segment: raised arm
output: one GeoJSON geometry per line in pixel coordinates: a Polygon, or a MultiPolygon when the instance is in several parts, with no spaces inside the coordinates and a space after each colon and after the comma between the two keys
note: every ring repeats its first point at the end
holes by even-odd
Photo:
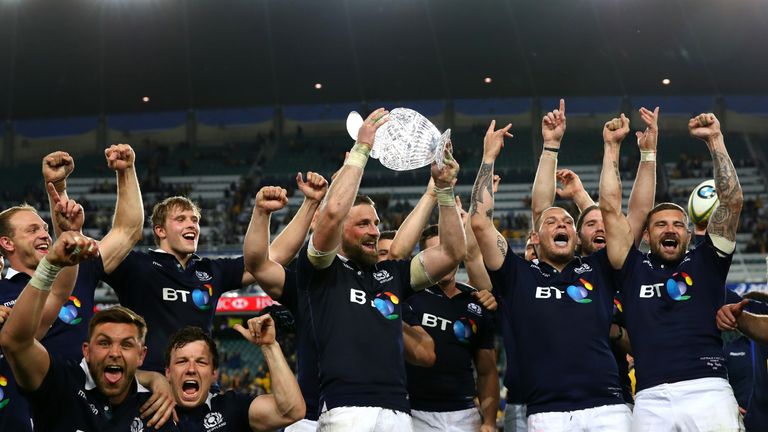
{"type": "Polygon", "coordinates": [[[19,296],[7,321],[0,332],[0,345],[13,373],[19,388],[26,391],[33,391],[39,388],[50,367],[50,358],[42,344],[35,339],[40,323],[43,310],[55,279],[64,266],[71,266],[95,256],[98,252],[98,246],[94,240],[73,232],[63,232],[49,250],[48,255],[41,260],[31,280],[19,296]]]}
{"type": "Polygon", "coordinates": [[[422,230],[427,226],[431,214],[434,207],[437,203],[437,198],[434,190],[435,186],[434,181],[431,177],[427,188],[417,204],[401,224],[396,233],[389,250],[388,259],[405,259],[409,258],[420,237],[422,230]]]}
{"type": "MultiPolygon", "coordinates": [[[[492,287],[490,278],[485,267],[478,243],[471,226],[469,215],[462,207],[459,197],[456,198],[457,206],[465,232],[467,247],[467,252],[464,260],[464,264],[468,277],[468,284],[478,290],[486,291],[490,291],[492,287]]],[[[492,190],[494,194],[497,192],[501,176],[495,175],[493,179],[493,183],[492,190]]]]}
{"type": "Polygon", "coordinates": [[[316,229],[313,235],[308,253],[312,264],[318,268],[324,268],[330,265],[340,244],[343,222],[345,218],[351,209],[358,191],[364,168],[371,150],[374,144],[376,130],[382,125],[388,121],[388,111],[380,107],[369,115],[359,130],[357,142],[353,147],[342,168],[338,172],[330,187],[327,198],[320,208],[320,212],[316,221],[316,229]]]}
{"type": "Polygon", "coordinates": [[[499,130],[495,130],[495,119],[489,126],[484,138],[483,151],[483,159],[472,190],[470,212],[470,223],[486,266],[489,270],[496,270],[501,267],[507,253],[508,245],[506,241],[493,224],[494,192],[493,188],[494,168],[495,161],[504,145],[504,137],[513,137],[510,133],[511,123],[499,130]]]}
{"type": "Polygon", "coordinates": [[[417,256],[412,259],[411,286],[415,289],[422,289],[434,284],[438,280],[456,268],[466,255],[466,240],[460,217],[457,210],[453,187],[459,170],[459,165],[454,159],[449,149],[445,149],[443,169],[438,169],[437,164],[433,162],[431,172],[434,181],[439,210],[438,230],[439,244],[420,252],[417,256]],[[415,277],[414,269],[418,269],[420,266],[423,270],[423,274],[427,278],[415,277]]]}
{"type": "Polygon", "coordinates": [[[716,247],[723,253],[730,254],[735,250],[736,233],[740,214],[743,204],[743,195],[736,171],[726,148],[718,119],[712,113],[698,115],[690,120],[688,125],[691,136],[705,141],[712,157],[716,193],[720,201],[718,206],[709,219],[707,231],[716,247]]]}
{"type": "Polygon", "coordinates": [[[656,185],[656,152],[658,136],[658,124],[659,106],[652,111],[642,107],[638,110],[646,126],[645,132],[636,131],[637,142],[640,153],[640,160],[632,190],[629,198],[627,210],[627,218],[629,222],[634,240],[634,245],[639,245],[642,239],[646,217],[654,205],[656,185]]]}
{"type": "Polygon", "coordinates": [[[296,177],[297,187],[304,195],[304,200],[301,206],[292,219],[279,235],[273,240],[269,248],[270,258],[281,265],[286,265],[295,257],[305,240],[313,218],[317,209],[325,196],[328,189],[328,183],[322,175],[311,171],[306,173],[306,182],[302,179],[302,174],[298,173],[296,177]]]}
{"type": "Polygon", "coordinates": [[[49,154],[44,157],[42,161],[42,174],[46,189],[48,193],[49,207],[53,224],[54,234],[57,238],[64,231],[78,231],[82,228],[83,220],[72,220],[73,224],[79,222],[79,227],[71,227],[66,224],[67,221],[62,219],[55,219],[55,210],[58,204],[62,204],[62,214],[67,215],[72,209],[67,207],[68,198],[66,188],[66,181],[69,175],[74,171],[75,167],[74,159],[66,152],[58,151],[49,154]]]}
{"type": "Polygon", "coordinates": [[[143,237],[144,209],[135,167],[135,153],[129,144],[118,144],[111,146],[105,150],[105,155],[109,168],[116,172],[117,184],[117,196],[112,227],[100,243],[101,256],[105,273],[109,274],[119,265],[132,249],[143,237]]]}
{"type": "Polygon", "coordinates": [[[269,314],[249,319],[247,329],[237,323],[234,327],[244,338],[254,345],[259,346],[264,356],[272,380],[271,394],[258,396],[251,403],[248,412],[249,425],[252,431],[269,431],[282,428],[304,418],[306,407],[300,388],[275,338],[275,326],[272,318],[269,314]]]}
{"type": "Polygon", "coordinates": [[[614,269],[621,269],[626,257],[633,245],[633,239],[628,221],[622,212],[622,192],[619,168],[619,157],[621,142],[629,132],[629,119],[622,113],[620,118],[615,118],[605,124],[603,129],[604,153],[599,192],[599,205],[606,231],[606,247],[609,260],[614,269]]]}
{"type": "Polygon", "coordinates": [[[269,255],[269,229],[271,213],[283,208],[288,202],[285,189],[277,187],[264,187],[257,193],[252,215],[244,241],[244,248],[243,252],[246,271],[252,276],[265,292],[273,298],[281,298],[285,278],[285,271],[283,266],[271,259],[269,255]]]}
{"type": "Polygon", "coordinates": [[[557,188],[557,194],[559,198],[573,201],[576,205],[580,212],[582,212],[589,207],[590,207],[596,204],[584,188],[579,176],[571,170],[567,169],[560,169],[556,171],[556,179],[563,188],[557,188]]]}
{"type": "Polygon", "coordinates": [[[548,113],[542,118],[542,134],[544,143],[532,189],[531,202],[533,227],[545,209],[552,206],[554,202],[556,186],[555,179],[555,174],[557,167],[557,157],[561,142],[566,128],[565,105],[564,99],[560,99],[560,107],[548,113]]]}

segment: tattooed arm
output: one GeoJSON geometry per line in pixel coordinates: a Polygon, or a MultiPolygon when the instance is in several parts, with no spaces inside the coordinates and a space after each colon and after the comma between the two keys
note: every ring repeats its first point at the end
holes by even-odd
{"type": "Polygon", "coordinates": [[[504,136],[513,137],[509,132],[511,124],[499,130],[495,130],[495,120],[492,120],[484,139],[483,159],[472,192],[470,211],[470,222],[486,266],[489,270],[497,270],[502,265],[507,252],[508,245],[503,236],[498,232],[493,223],[493,205],[494,195],[493,188],[494,164],[504,144],[504,136]]]}
{"type": "Polygon", "coordinates": [[[559,108],[547,113],[542,120],[542,135],[544,144],[532,190],[531,198],[532,216],[532,225],[536,230],[536,225],[542,213],[554,203],[556,187],[557,154],[566,128],[565,107],[565,101],[561,98],[559,108]]]}
{"type": "Polygon", "coordinates": [[[712,157],[716,191],[720,202],[710,218],[707,230],[717,248],[722,252],[729,254],[735,250],[735,241],[739,218],[743,203],[743,194],[735,168],[726,149],[719,122],[714,114],[709,113],[700,115],[690,120],[688,125],[691,136],[706,141],[712,157]]]}
{"type": "Polygon", "coordinates": [[[606,233],[606,248],[609,260],[613,269],[620,269],[634,242],[628,220],[622,212],[622,192],[619,168],[619,157],[621,142],[629,132],[629,119],[622,114],[620,118],[615,118],[605,124],[603,131],[604,145],[604,155],[599,190],[599,207],[602,215],[606,233]]]}

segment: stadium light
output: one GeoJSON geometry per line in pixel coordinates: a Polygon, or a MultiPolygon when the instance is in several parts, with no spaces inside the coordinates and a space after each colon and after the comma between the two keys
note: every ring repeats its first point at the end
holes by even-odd
{"type": "Polygon", "coordinates": [[[321,83],[315,83],[314,86],[315,89],[318,90],[322,89],[322,87],[323,87],[321,83]]]}
{"type": "Polygon", "coordinates": [[[671,82],[671,80],[667,78],[665,78],[662,80],[662,84],[665,85],[669,85],[671,82]]]}
{"type": "Polygon", "coordinates": [[[148,96],[144,96],[143,98],[142,96],[142,102],[147,103],[151,100],[150,99],[148,96]]]}
{"type": "Polygon", "coordinates": [[[485,77],[483,81],[484,81],[485,84],[489,84],[492,83],[492,78],[490,77],[485,77]]]}

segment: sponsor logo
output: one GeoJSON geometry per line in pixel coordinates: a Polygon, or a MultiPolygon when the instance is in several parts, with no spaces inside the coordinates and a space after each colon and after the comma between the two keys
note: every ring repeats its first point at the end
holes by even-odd
{"type": "Polygon", "coordinates": [[[465,344],[469,342],[476,333],[477,335],[478,327],[474,320],[465,317],[461,317],[453,323],[453,329],[454,335],[458,341],[465,344]]]}
{"type": "Polygon", "coordinates": [[[396,305],[399,304],[399,300],[397,296],[390,292],[384,292],[376,295],[373,301],[373,304],[382,315],[389,320],[393,320],[399,318],[399,315],[395,313],[396,305]]]}
{"type": "Polygon", "coordinates": [[[687,273],[683,272],[673,273],[672,278],[667,280],[666,285],[667,292],[672,299],[678,301],[684,301],[690,299],[691,295],[686,295],[687,289],[693,285],[693,280],[687,273]]]}
{"type": "Polygon", "coordinates": [[[192,298],[193,302],[198,309],[203,310],[209,310],[211,307],[211,300],[213,296],[213,289],[212,285],[208,284],[204,284],[202,288],[193,290],[192,294],[192,298]]]}
{"type": "Polygon", "coordinates": [[[74,296],[70,296],[67,302],[59,311],[58,318],[63,322],[70,325],[76,325],[82,322],[82,317],[79,316],[79,312],[81,307],[81,303],[79,299],[74,296]]]}
{"type": "Polygon", "coordinates": [[[10,400],[6,395],[5,392],[8,390],[5,390],[8,384],[8,381],[6,377],[2,375],[0,375],[0,410],[4,409],[3,408],[9,404],[10,400]]]}
{"type": "Polygon", "coordinates": [[[578,303],[585,304],[590,303],[593,301],[588,298],[589,293],[593,290],[593,286],[586,279],[579,278],[579,284],[569,286],[566,291],[570,298],[578,303]]]}

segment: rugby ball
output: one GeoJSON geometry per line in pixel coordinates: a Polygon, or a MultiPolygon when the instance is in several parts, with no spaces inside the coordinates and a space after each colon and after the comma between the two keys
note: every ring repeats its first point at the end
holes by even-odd
{"type": "Polygon", "coordinates": [[[689,198],[688,205],[688,212],[692,222],[696,225],[702,225],[707,223],[710,216],[720,202],[716,192],[714,180],[710,179],[701,183],[694,188],[689,198]]]}

